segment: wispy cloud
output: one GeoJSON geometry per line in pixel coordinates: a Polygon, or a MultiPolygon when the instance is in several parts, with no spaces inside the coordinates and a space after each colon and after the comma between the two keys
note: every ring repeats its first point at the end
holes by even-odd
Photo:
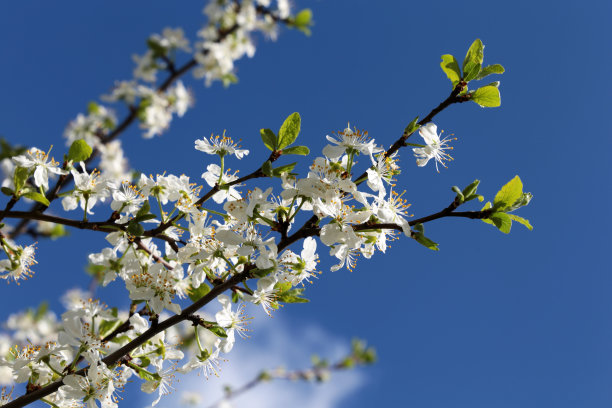
{"type": "MultiPolygon", "coordinates": [[[[261,370],[283,367],[289,370],[303,369],[311,365],[310,356],[316,354],[333,362],[349,353],[350,339],[338,338],[313,324],[295,323],[282,318],[282,310],[272,319],[263,314],[255,318],[251,339],[237,341],[233,351],[227,355],[228,362],[224,363],[220,378],[207,379],[194,375],[185,376],[176,386],[176,392],[162,399],[160,407],[178,408],[182,393],[187,391],[199,393],[202,401],[197,407],[206,407],[223,397],[223,386],[228,385],[234,388],[239,387],[256,377],[261,370]]],[[[262,384],[231,401],[231,406],[235,408],[278,407],[310,408],[328,408],[337,407],[345,398],[358,390],[365,381],[365,376],[357,370],[333,373],[330,381],[325,383],[307,383],[299,381],[276,380],[262,384]]]]}

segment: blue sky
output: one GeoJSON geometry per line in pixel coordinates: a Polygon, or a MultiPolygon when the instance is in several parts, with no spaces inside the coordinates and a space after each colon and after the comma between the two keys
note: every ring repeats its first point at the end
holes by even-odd
{"type": "MultiPolygon", "coordinates": [[[[297,110],[302,116],[301,140],[316,154],[324,147],[324,136],[351,123],[367,131],[381,144],[390,145],[414,116],[426,114],[449,94],[450,84],[439,67],[440,55],[450,53],[461,59],[475,37],[485,42],[485,63],[502,63],[507,70],[501,79],[502,108],[485,110],[473,104],[454,105],[434,119],[439,128],[458,137],[449,169],[418,168],[408,148],[401,151],[402,174],[398,180],[417,217],[441,210],[452,201],[451,185],[465,186],[476,178],[481,180],[480,192],[491,200],[498,188],[517,174],[536,198],[518,214],[532,220],[533,232],[516,225],[508,236],[479,221],[447,219],[426,224],[428,236],[440,243],[441,252],[432,252],[405,238],[395,242],[387,254],[360,261],[354,271],[327,272],[331,260],[323,253],[322,277],[306,290],[311,304],[285,306],[279,313],[284,328],[298,338],[304,327],[314,327],[336,340],[362,337],[378,348],[380,362],[360,373],[359,387],[329,406],[356,407],[391,404],[420,407],[608,407],[612,401],[612,284],[610,220],[611,131],[606,118],[610,112],[612,47],[610,2],[444,2],[296,1],[298,7],[313,8],[315,24],[311,38],[285,29],[276,43],[259,38],[256,57],[238,63],[239,84],[224,90],[219,84],[209,88],[188,76],[185,82],[193,89],[197,104],[162,137],[145,142],[135,127],[121,137],[132,167],[151,174],[165,170],[198,179],[209,159],[192,148],[194,139],[226,131],[252,152],[246,160],[228,165],[245,172],[258,166],[265,152],[259,138],[260,127],[278,128],[287,115],[297,110]]],[[[182,26],[192,39],[203,21],[201,2],[109,1],[103,2],[1,2],[0,7],[0,49],[4,60],[0,68],[0,133],[10,141],[60,151],[64,126],[117,80],[131,77],[131,54],[144,52],[146,36],[167,27],[182,26]]],[[[76,231],[68,241],[40,242],[36,277],[20,286],[0,287],[2,317],[47,298],[58,312],[62,312],[57,299],[67,284],[86,286],[85,253],[102,249],[104,237],[76,231]]],[[[250,346],[265,344],[266,337],[254,331],[250,346]]],[[[102,293],[110,298],[124,292],[117,286],[102,293]]],[[[315,348],[303,346],[307,355],[315,348]]]]}

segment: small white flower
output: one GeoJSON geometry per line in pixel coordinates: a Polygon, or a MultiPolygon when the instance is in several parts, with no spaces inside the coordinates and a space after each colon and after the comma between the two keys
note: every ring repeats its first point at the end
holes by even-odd
{"type": "Polygon", "coordinates": [[[252,303],[261,305],[265,313],[271,316],[271,309],[277,309],[278,305],[276,302],[278,290],[274,288],[277,281],[273,276],[268,276],[258,280],[257,285],[257,290],[253,291],[253,295],[246,295],[245,298],[252,303]]]}
{"type": "Polygon", "coordinates": [[[0,273],[7,272],[9,273],[0,275],[0,278],[5,279],[12,279],[16,282],[20,279],[26,279],[32,276],[34,272],[30,269],[32,265],[38,264],[34,257],[35,253],[35,244],[33,244],[25,247],[17,245],[10,247],[3,245],[5,250],[9,256],[10,259],[2,260],[0,262],[0,273]]]}
{"type": "Polygon", "coordinates": [[[367,132],[362,132],[357,129],[351,130],[349,124],[345,130],[337,133],[337,139],[331,136],[326,136],[327,140],[333,144],[331,145],[327,145],[323,150],[323,154],[332,160],[336,160],[345,153],[354,152],[364,153],[370,155],[383,151],[383,149],[375,145],[374,140],[369,138],[367,132]]]}
{"type": "Polygon", "coordinates": [[[425,166],[432,157],[436,162],[436,169],[439,173],[438,164],[439,163],[446,168],[445,161],[454,159],[445,150],[451,150],[454,148],[448,145],[449,142],[457,139],[446,137],[440,140],[440,135],[437,134],[437,127],[434,123],[430,122],[420,128],[419,133],[426,143],[426,146],[421,148],[414,148],[413,151],[417,159],[417,165],[421,167],[425,166]]]}
{"type": "Polygon", "coordinates": [[[195,141],[195,149],[202,151],[208,154],[215,154],[222,157],[228,154],[230,155],[234,155],[239,159],[249,154],[249,151],[245,149],[239,149],[240,146],[229,137],[225,136],[225,130],[222,136],[219,135],[215,136],[211,135],[210,142],[205,138],[195,141]]]}
{"type": "MultiPolygon", "coordinates": [[[[229,187],[225,187],[213,195],[213,199],[216,203],[220,204],[227,200],[239,200],[241,197],[239,192],[235,188],[236,184],[229,187]]],[[[208,185],[212,187],[216,185],[220,178],[221,168],[215,164],[211,164],[207,166],[207,171],[201,175],[208,185]]],[[[225,172],[221,178],[221,185],[224,185],[233,182],[239,178],[236,175],[225,172]]]]}
{"type": "Polygon", "coordinates": [[[36,148],[32,148],[28,150],[27,154],[14,157],[13,160],[18,166],[26,168],[34,168],[34,182],[37,187],[43,187],[46,191],[49,188],[48,183],[49,173],[60,175],[68,174],[68,172],[59,168],[59,163],[52,158],[49,162],[49,152],[46,153],[36,148]]]}

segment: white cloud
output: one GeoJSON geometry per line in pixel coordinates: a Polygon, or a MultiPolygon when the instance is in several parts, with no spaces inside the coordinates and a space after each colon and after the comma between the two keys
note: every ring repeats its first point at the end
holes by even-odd
{"type": "MultiPolygon", "coordinates": [[[[158,407],[165,408],[176,408],[180,405],[181,397],[184,392],[196,392],[200,394],[202,402],[196,407],[206,408],[223,397],[223,385],[231,385],[234,389],[252,380],[263,369],[270,369],[281,367],[291,370],[307,368],[311,365],[310,358],[314,353],[333,362],[349,353],[350,339],[338,338],[326,332],[321,328],[312,324],[298,324],[283,319],[281,310],[271,319],[262,313],[253,320],[251,338],[238,340],[233,350],[225,356],[229,360],[224,363],[220,377],[207,380],[196,375],[183,376],[180,382],[176,384],[176,392],[163,398],[158,407]]],[[[231,407],[236,408],[282,407],[305,408],[330,408],[338,406],[346,397],[356,392],[365,383],[365,376],[357,370],[332,373],[331,380],[325,383],[316,383],[301,381],[276,380],[261,384],[249,391],[231,400],[231,407]]]]}

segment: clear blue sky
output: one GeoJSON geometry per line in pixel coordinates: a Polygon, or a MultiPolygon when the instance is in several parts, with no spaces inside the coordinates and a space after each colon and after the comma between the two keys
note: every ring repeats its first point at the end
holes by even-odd
{"type": "MultiPolygon", "coordinates": [[[[513,407],[608,407],[612,402],[612,283],[610,221],[611,132],[609,123],[611,90],[609,73],[612,62],[611,3],[606,1],[508,2],[295,1],[299,7],[312,7],[316,24],[311,38],[285,29],[276,43],[259,38],[256,58],[238,63],[240,83],[225,90],[218,84],[209,89],[190,77],[185,81],[195,92],[197,105],[160,138],[144,142],[134,127],[122,137],[132,167],[151,174],[164,169],[198,178],[207,164],[202,153],[193,150],[193,140],[226,130],[252,151],[247,161],[230,163],[231,168],[253,169],[264,154],[257,131],[264,126],[277,129],[285,116],[294,111],[302,113],[302,139],[317,153],[324,145],[324,136],[349,122],[368,131],[379,143],[390,145],[415,115],[423,116],[447,96],[451,86],[439,67],[440,55],[451,52],[461,59],[470,43],[478,36],[485,44],[485,63],[502,63],[507,70],[501,79],[502,107],[484,110],[473,104],[455,105],[435,118],[439,128],[458,136],[450,169],[418,168],[407,148],[400,153],[403,173],[398,180],[417,217],[440,210],[452,200],[451,185],[464,186],[476,178],[482,179],[480,191],[488,198],[517,173],[536,198],[519,214],[531,220],[534,232],[515,225],[509,237],[481,222],[460,219],[442,220],[426,225],[429,236],[440,244],[441,252],[432,252],[407,239],[396,241],[386,255],[360,261],[355,271],[328,272],[329,258],[323,253],[323,276],[306,291],[311,304],[285,306],[280,312],[297,333],[301,325],[314,324],[340,338],[363,337],[378,348],[380,362],[364,372],[367,380],[357,393],[339,403],[339,407],[391,406],[496,408],[513,407]]],[[[121,1],[38,1],[0,3],[0,119],[0,133],[13,142],[60,150],[64,126],[117,80],[131,77],[131,54],[144,52],[145,37],[168,26],[182,26],[191,39],[202,22],[202,2],[121,1]]],[[[59,313],[58,297],[66,283],[88,285],[82,271],[87,250],[97,252],[104,245],[101,235],[76,233],[71,240],[39,243],[39,264],[35,278],[19,286],[0,287],[1,317],[46,298],[59,313]]]]}

